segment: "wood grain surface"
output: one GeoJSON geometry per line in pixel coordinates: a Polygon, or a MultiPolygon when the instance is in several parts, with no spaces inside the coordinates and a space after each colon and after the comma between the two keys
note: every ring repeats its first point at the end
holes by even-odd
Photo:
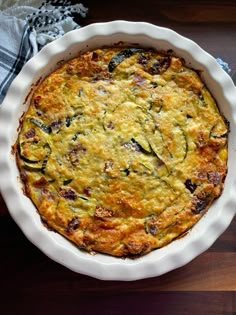
{"type": "MultiPolygon", "coordinates": [[[[227,229],[212,246],[210,249],[185,266],[159,277],[131,282],[102,281],[75,273],[58,264],[47,257],[28,241],[10,216],[3,200],[0,194],[0,314],[95,314],[115,315],[120,314],[168,314],[212,314],[216,315],[220,314],[231,315],[236,314],[236,216],[227,229]]],[[[82,1],[89,9],[89,15],[84,19],[75,16],[76,20],[83,26],[95,22],[101,22],[121,19],[126,20],[151,22],[157,25],[168,27],[193,40],[215,57],[220,57],[229,63],[232,77],[236,80],[236,1],[153,1],[120,1],[82,1]]]]}

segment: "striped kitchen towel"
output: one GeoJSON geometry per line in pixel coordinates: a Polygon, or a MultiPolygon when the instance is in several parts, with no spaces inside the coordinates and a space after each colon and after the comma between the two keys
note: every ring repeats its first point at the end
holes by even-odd
{"type": "Polygon", "coordinates": [[[53,40],[60,37],[69,31],[81,27],[71,18],[74,13],[80,14],[82,17],[86,17],[87,9],[81,4],[72,5],[70,1],[64,0],[48,0],[44,1],[32,0],[24,1],[0,0],[0,104],[1,104],[11,83],[26,62],[41,49],[44,45],[53,40]]]}

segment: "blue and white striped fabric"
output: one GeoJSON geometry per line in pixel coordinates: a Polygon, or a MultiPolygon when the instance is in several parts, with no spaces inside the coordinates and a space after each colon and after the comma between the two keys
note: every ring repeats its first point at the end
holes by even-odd
{"type": "Polygon", "coordinates": [[[12,24],[12,19],[9,18],[0,14],[0,39],[1,37],[0,44],[0,104],[1,104],[12,81],[15,77],[20,71],[23,66],[37,51],[37,47],[33,37],[27,24],[20,21],[15,21],[12,24]],[[2,34],[3,29],[4,33],[2,34]]]}
{"type": "Polygon", "coordinates": [[[1,11],[0,12],[0,104],[1,104],[11,83],[15,77],[20,71],[24,64],[46,44],[51,41],[63,35],[70,30],[80,27],[73,20],[71,16],[74,13],[79,13],[83,18],[86,14],[87,10],[82,4],[71,5],[70,1],[64,0],[47,0],[43,2],[37,8],[28,5],[34,2],[41,2],[39,1],[26,1],[27,5],[23,5],[24,1],[18,0],[16,5],[1,11]]]}

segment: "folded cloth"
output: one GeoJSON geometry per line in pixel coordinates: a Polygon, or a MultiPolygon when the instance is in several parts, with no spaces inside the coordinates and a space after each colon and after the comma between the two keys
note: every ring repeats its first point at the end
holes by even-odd
{"type": "Polygon", "coordinates": [[[81,4],[71,5],[71,2],[66,0],[48,0],[44,1],[32,0],[25,1],[21,0],[16,1],[10,0],[0,0],[0,86],[0,104],[1,104],[12,81],[20,71],[24,64],[46,44],[51,41],[62,36],[69,31],[81,27],[72,19],[72,14],[76,13],[85,18],[88,9],[81,4]]]}
{"type": "Polygon", "coordinates": [[[218,58],[220,57],[216,58],[216,60],[221,67],[227,72],[230,73],[231,71],[231,69],[229,67],[228,63],[227,63],[220,58],[218,58]]]}

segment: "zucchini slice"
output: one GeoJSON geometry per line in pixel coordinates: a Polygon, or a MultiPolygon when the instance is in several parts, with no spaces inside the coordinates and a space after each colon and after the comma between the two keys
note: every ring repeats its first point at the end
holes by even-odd
{"type": "Polygon", "coordinates": [[[18,153],[20,158],[24,163],[24,168],[31,171],[40,171],[44,172],[45,169],[50,155],[51,153],[51,149],[48,143],[43,143],[43,142],[39,140],[40,141],[30,141],[18,143],[18,153]]]}
{"type": "Polygon", "coordinates": [[[108,68],[109,72],[113,72],[116,67],[123,61],[127,58],[131,57],[133,54],[139,52],[143,50],[139,48],[127,48],[129,49],[125,49],[119,52],[114,56],[113,56],[108,65],[108,68]]]}
{"type": "Polygon", "coordinates": [[[44,175],[45,171],[48,161],[49,158],[51,153],[51,148],[49,144],[47,142],[44,146],[45,152],[46,154],[44,158],[42,164],[41,171],[44,175]]]}
{"type": "Polygon", "coordinates": [[[68,127],[70,126],[72,121],[72,117],[67,116],[65,122],[65,126],[68,127]]]}
{"type": "Polygon", "coordinates": [[[29,121],[38,127],[43,131],[48,134],[50,134],[52,132],[52,128],[51,127],[44,124],[40,121],[34,118],[30,118],[29,121]]]}
{"type": "Polygon", "coordinates": [[[217,123],[211,128],[209,136],[211,138],[223,138],[227,137],[228,133],[228,131],[223,122],[224,121],[220,121],[217,123]]]}
{"type": "Polygon", "coordinates": [[[173,159],[179,162],[182,162],[186,158],[188,151],[188,144],[185,132],[183,128],[179,125],[173,126],[172,133],[173,136],[171,146],[169,149],[173,159]]]}
{"type": "Polygon", "coordinates": [[[141,136],[138,136],[134,138],[131,138],[131,142],[135,144],[139,148],[140,152],[144,153],[145,154],[152,154],[152,150],[148,142],[145,138],[141,136]]]}
{"type": "Polygon", "coordinates": [[[29,143],[25,142],[19,143],[18,141],[17,148],[17,149],[19,156],[24,162],[32,164],[35,164],[40,162],[40,159],[36,159],[36,157],[30,157],[30,158],[23,154],[24,146],[24,145],[29,143]]]}
{"type": "Polygon", "coordinates": [[[63,185],[67,185],[71,183],[73,179],[67,179],[63,180],[63,185]]]}
{"type": "Polygon", "coordinates": [[[152,150],[155,154],[159,160],[161,160],[164,164],[164,162],[166,158],[166,152],[167,150],[165,149],[163,136],[160,130],[158,129],[157,129],[153,132],[155,133],[148,133],[148,137],[147,138],[149,142],[150,146],[152,150]]]}
{"type": "Polygon", "coordinates": [[[76,141],[78,137],[81,133],[80,131],[77,131],[74,135],[71,140],[74,141],[76,141]]]}

